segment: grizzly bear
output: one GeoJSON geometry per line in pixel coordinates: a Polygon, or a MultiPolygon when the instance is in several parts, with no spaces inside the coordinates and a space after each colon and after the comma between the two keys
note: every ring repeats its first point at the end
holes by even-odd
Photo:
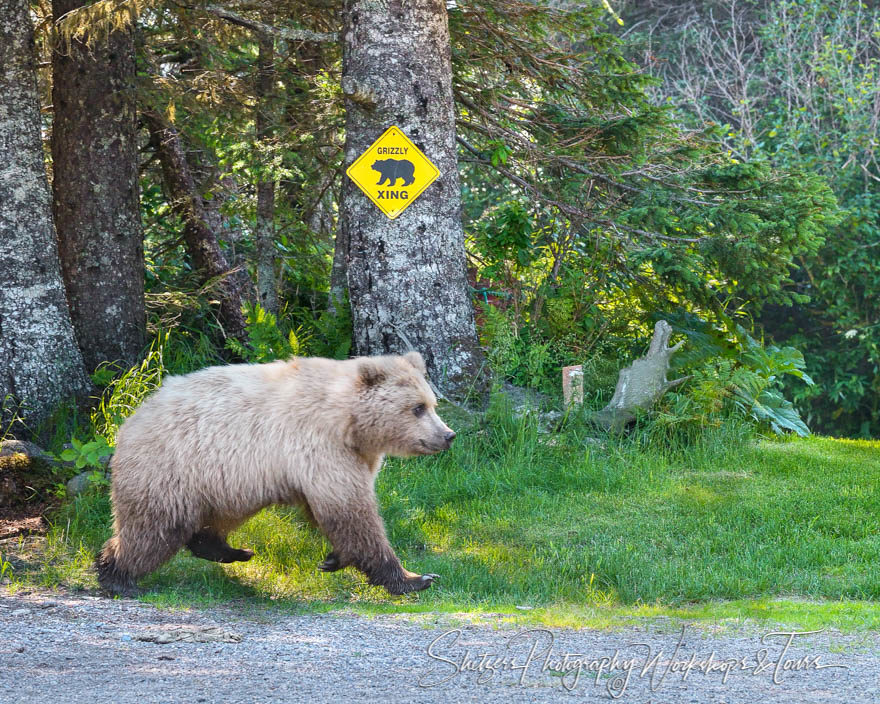
{"type": "Polygon", "coordinates": [[[331,572],[351,565],[393,595],[426,589],[438,575],[413,573],[404,569],[387,539],[373,485],[385,454],[400,456],[429,455],[448,449],[456,434],[435,413],[436,398],[426,380],[424,360],[417,351],[400,356],[361,357],[342,361],[317,358],[296,358],[264,364],[217,366],[167,380],[120,428],[111,465],[114,536],[107,541],[96,560],[99,584],[109,594],[130,595],[137,593],[136,580],[159,567],[185,545],[196,557],[223,563],[249,560],[254,552],[229,546],[226,535],[263,508],[273,504],[301,505],[306,517],[323,532],[333,547],[318,569],[331,572]]]}
{"type": "Polygon", "coordinates": [[[414,181],[414,164],[408,160],[400,160],[388,158],[383,160],[378,160],[373,163],[371,169],[380,172],[380,179],[376,185],[382,185],[387,179],[389,187],[395,187],[398,178],[403,179],[403,186],[410,186],[414,181]]]}

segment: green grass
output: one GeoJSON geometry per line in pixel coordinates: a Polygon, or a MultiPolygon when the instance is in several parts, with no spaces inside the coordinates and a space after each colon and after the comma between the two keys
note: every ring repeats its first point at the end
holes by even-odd
{"type": "MultiPolygon", "coordinates": [[[[222,566],[195,559],[184,552],[141,583],[152,590],[145,598],[160,605],[183,606],[219,603],[273,604],[292,609],[356,608],[368,612],[401,611],[505,613],[510,620],[563,625],[611,626],[661,616],[702,621],[778,621],[810,628],[829,626],[843,630],[880,629],[880,442],[828,439],[758,440],[728,425],[705,433],[685,447],[640,434],[619,440],[589,441],[586,428],[578,423],[557,434],[539,434],[533,424],[497,413],[460,434],[452,451],[436,457],[388,461],[378,480],[379,497],[391,542],[409,570],[440,573],[442,580],[426,593],[391,599],[352,569],[329,575],[315,571],[328,546],[294,509],[273,508],[260,513],[229,539],[232,544],[253,548],[258,554],[250,563],[222,566]]],[[[68,505],[58,517],[43,554],[13,570],[13,584],[96,586],[89,563],[109,532],[109,501],[95,492],[68,505]]]]}

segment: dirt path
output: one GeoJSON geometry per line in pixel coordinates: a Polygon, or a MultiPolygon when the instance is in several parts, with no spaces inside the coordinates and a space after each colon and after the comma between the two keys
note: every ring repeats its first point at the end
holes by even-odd
{"type": "Polygon", "coordinates": [[[657,625],[614,632],[587,630],[496,628],[490,623],[464,625],[445,615],[363,617],[351,614],[292,615],[269,611],[246,615],[229,608],[200,611],[163,611],[138,602],[59,593],[15,595],[0,591],[0,703],[145,704],[177,702],[239,703],[288,702],[499,702],[614,701],[643,704],[861,703],[880,702],[880,634],[843,635],[827,633],[796,637],[785,651],[786,636],[771,637],[761,644],[762,631],[714,637],[708,630],[657,625]],[[643,673],[643,665],[659,654],[655,667],[643,673]]]}

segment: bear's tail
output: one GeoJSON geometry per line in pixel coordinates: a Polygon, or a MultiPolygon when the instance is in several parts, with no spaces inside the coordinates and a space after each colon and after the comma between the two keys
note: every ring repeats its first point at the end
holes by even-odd
{"type": "Polygon", "coordinates": [[[134,578],[130,573],[120,567],[117,560],[117,554],[119,546],[119,538],[115,536],[107,540],[95,561],[99,585],[104,592],[110,595],[128,596],[135,596],[138,592],[134,578]]]}

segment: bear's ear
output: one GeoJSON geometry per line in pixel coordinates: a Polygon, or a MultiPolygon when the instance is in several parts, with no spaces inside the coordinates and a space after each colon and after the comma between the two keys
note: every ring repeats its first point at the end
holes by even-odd
{"type": "Polygon", "coordinates": [[[359,377],[364,386],[371,387],[376,385],[384,381],[386,377],[386,372],[381,365],[374,360],[369,358],[363,358],[358,365],[359,377]]]}
{"type": "Polygon", "coordinates": [[[412,350],[403,355],[403,358],[413,366],[417,371],[423,375],[426,375],[426,366],[422,355],[417,351],[412,350]]]}

